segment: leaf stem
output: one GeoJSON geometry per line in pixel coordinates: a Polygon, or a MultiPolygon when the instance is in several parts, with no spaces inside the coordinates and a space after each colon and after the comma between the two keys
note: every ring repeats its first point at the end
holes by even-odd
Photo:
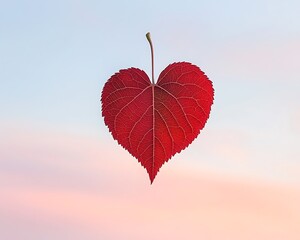
{"type": "Polygon", "coordinates": [[[152,73],[152,84],[155,84],[154,79],[154,53],[153,46],[150,34],[150,33],[149,31],[146,35],[146,37],[150,45],[151,53],[151,57],[152,73]]]}

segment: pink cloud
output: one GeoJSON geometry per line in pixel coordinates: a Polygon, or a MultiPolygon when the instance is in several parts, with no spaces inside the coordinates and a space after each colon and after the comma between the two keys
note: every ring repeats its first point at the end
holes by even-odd
{"type": "Polygon", "coordinates": [[[152,186],[139,165],[124,151],[98,138],[61,133],[25,131],[21,133],[10,131],[11,136],[6,138],[4,152],[0,156],[2,168],[0,178],[1,197],[0,202],[0,224],[0,239],[19,239],[22,234],[30,239],[37,238],[46,234],[51,239],[84,239],[173,239],[192,239],[269,240],[298,240],[300,233],[299,225],[300,219],[300,190],[289,186],[274,185],[258,181],[254,182],[248,179],[217,175],[195,169],[191,171],[186,168],[169,168],[169,171],[162,169],[163,173],[152,186]],[[4,157],[21,166],[8,169],[4,157]],[[43,175],[36,173],[42,171],[43,175]]]}
{"type": "Polygon", "coordinates": [[[41,186],[24,185],[20,182],[11,182],[10,186],[1,188],[4,195],[0,202],[0,210],[10,214],[15,219],[14,226],[18,227],[28,221],[32,223],[31,230],[34,236],[34,226],[38,223],[44,225],[71,226],[82,235],[93,233],[94,239],[103,234],[114,239],[151,239],[155,238],[174,239],[181,239],[185,236],[191,239],[207,238],[212,239],[297,239],[300,233],[298,226],[300,218],[300,208],[298,204],[300,197],[300,191],[294,190],[243,182],[239,183],[224,178],[200,177],[182,174],[186,176],[184,181],[178,181],[175,175],[170,180],[159,185],[147,186],[135,193],[131,191],[125,192],[129,188],[134,188],[141,183],[130,186],[125,186],[120,183],[119,188],[126,188],[118,193],[116,189],[111,193],[77,191],[64,188],[52,188],[41,186]]]}

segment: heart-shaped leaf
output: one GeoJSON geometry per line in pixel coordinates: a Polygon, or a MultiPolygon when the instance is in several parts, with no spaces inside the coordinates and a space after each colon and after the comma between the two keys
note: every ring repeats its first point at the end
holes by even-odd
{"type": "Polygon", "coordinates": [[[171,64],[161,72],[156,84],[152,83],[146,73],[140,69],[132,68],[121,70],[110,78],[105,85],[101,96],[102,106],[102,113],[105,123],[108,127],[114,138],[138,160],[146,169],[152,183],[161,166],[175,154],[187,147],[198,135],[205,125],[210,113],[214,92],[212,83],[204,73],[196,66],[186,62],[180,62],[171,64]]]}

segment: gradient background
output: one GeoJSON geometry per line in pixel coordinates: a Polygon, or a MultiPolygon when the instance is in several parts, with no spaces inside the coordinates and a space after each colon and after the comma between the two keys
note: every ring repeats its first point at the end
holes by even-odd
{"type": "Polygon", "coordinates": [[[33,240],[97,239],[114,240],[190,239],[221,240],[300,240],[300,20],[298,0],[206,1],[187,0],[153,1],[89,1],[70,0],[36,1],[0,1],[0,236],[4,240],[24,239],[33,240]],[[170,63],[177,61],[189,61],[201,67],[214,83],[215,99],[210,119],[199,137],[188,148],[162,167],[152,186],[145,171],[136,160],[113,140],[103,122],[100,107],[100,93],[106,80],[120,68],[137,67],[150,73],[150,49],[145,37],[147,31],[151,32],[155,50],[155,77],[170,63]]]}

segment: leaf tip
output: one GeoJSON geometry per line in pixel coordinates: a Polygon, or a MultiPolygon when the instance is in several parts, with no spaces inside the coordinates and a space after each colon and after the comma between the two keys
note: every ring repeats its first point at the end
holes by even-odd
{"type": "Polygon", "coordinates": [[[150,181],[151,186],[152,184],[153,183],[158,172],[157,170],[155,173],[151,172],[153,173],[149,172],[148,173],[150,181]]]}

